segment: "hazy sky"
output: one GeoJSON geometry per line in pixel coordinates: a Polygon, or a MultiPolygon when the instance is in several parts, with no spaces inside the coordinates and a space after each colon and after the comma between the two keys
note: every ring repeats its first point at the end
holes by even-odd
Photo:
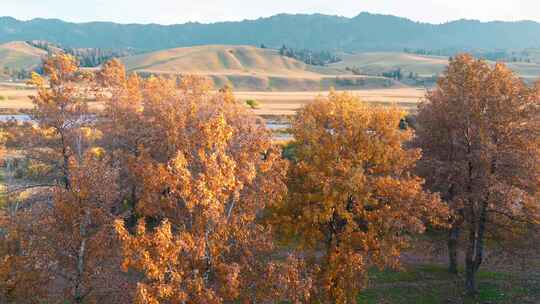
{"type": "Polygon", "coordinates": [[[34,0],[0,0],[0,15],[13,17],[25,20],[37,17],[50,18],[59,18],[64,20],[78,22],[98,20],[126,23],[158,23],[165,24],[182,23],[190,21],[208,22],[249,19],[270,16],[279,13],[320,13],[352,17],[364,11],[402,16],[418,21],[438,23],[464,18],[486,21],[493,20],[531,20],[540,21],[540,0],[225,0],[34,0]]]}

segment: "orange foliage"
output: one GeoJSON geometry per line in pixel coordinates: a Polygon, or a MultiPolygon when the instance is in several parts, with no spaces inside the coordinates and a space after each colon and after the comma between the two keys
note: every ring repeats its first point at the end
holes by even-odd
{"type": "Polygon", "coordinates": [[[467,252],[468,282],[482,261],[484,233],[524,234],[530,227],[540,225],[538,198],[539,174],[539,89],[530,89],[503,65],[492,66],[467,56],[456,57],[420,111],[417,144],[424,150],[407,148],[414,132],[397,128],[404,113],[396,109],[368,108],[352,95],[333,92],[304,107],[293,120],[294,160],[290,163],[283,159],[263,121],[236,102],[228,87],[214,93],[206,80],[195,76],[142,78],[127,74],[119,60],[109,61],[95,74],[83,73],[70,55],[55,55],[43,65],[48,79],[34,74],[31,82],[38,88],[32,119],[35,124],[11,125],[7,143],[18,144],[30,160],[49,167],[41,188],[13,212],[3,212],[0,245],[0,301],[34,302],[23,294],[29,288],[48,301],[66,300],[78,303],[273,303],[281,301],[296,303],[354,303],[359,292],[365,285],[369,266],[399,268],[399,257],[415,233],[423,233],[428,225],[447,226],[451,206],[453,228],[460,224],[470,232],[467,252]],[[419,169],[427,169],[426,178],[431,189],[442,193],[446,205],[435,195],[423,190],[424,180],[410,172],[424,153],[419,169]],[[102,112],[90,114],[87,101],[97,99],[105,104],[102,112]],[[274,244],[276,235],[285,243],[274,244]],[[115,272],[121,267],[127,275],[115,272]],[[127,278],[137,283],[129,286],[127,278]]]}
{"type": "Polygon", "coordinates": [[[6,222],[3,226],[7,232],[5,245],[16,244],[15,250],[8,248],[2,253],[6,276],[2,278],[6,294],[17,302],[36,302],[36,298],[24,296],[31,289],[36,289],[36,296],[48,301],[66,300],[76,303],[97,303],[104,299],[117,300],[123,281],[113,279],[119,263],[119,251],[115,248],[113,230],[113,212],[118,202],[117,171],[110,166],[107,158],[103,159],[92,147],[96,137],[92,119],[88,113],[87,99],[92,89],[90,76],[81,72],[73,58],[67,55],[58,55],[45,62],[44,69],[48,76],[48,86],[40,75],[34,74],[31,83],[37,86],[38,94],[32,98],[35,106],[31,114],[32,122],[21,126],[11,125],[12,136],[11,141],[18,146],[31,161],[49,167],[50,175],[43,177],[42,184],[28,186],[37,189],[28,193],[29,197],[9,210],[6,222]],[[28,289],[19,290],[9,286],[28,289]]]}
{"type": "Polygon", "coordinates": [[[117,63],[111,62],[101,74],[105,82],[113,83],[105,115],[115,122],[104,125],[113,135],[109,145],[115,150],[128,152],[130,156],[119,161],[126,163],[136,193],[132,213],[140,218],[133,234],[122,220],[115,225],[125,254],[124,269],[135,269],[143,273],[144,278],[139,282],[136,295],[137,303],[220,303],[234,301],[266,301],[282,298],[298,299],[302,292],[291,295],[286,278],[295,277],[297,286],[310,288],[299,279],[301,274],[272,258],[275,252],[271,230],[260,221],[266,206],[282,199],[286,190],[283,182],[286,164],[271,143],[270,133],[259,119],[235,102],[229,91],[211,94],[207,81],[198,77],[171,78],[153,77],[143,80],[114,74],[122,72],[117,63]],[[275,284],[270,288],[261,288],[268,285],[268,276],[272,276],[275,284]]]}
{"type": "Polygon", "coordinates": [[[476,293],[475,275],[483,260],[485,238],[515,237],[540,224],[539,190],[540,186],[540,110],[538,90],[528,88],[519,77],[502,64],[491,66],[486,62],[475,59],[468,55],[461,55],[454,58],[435,89],[427,95],[427,101],[421,106],[418,120],[419,126],[417,144],[425,151],[420,168],[426,177],[431,188],[440,192],[454,211],[453,231],[457,232],[463,227],[467,232],[466,258],[467,288],[468,293],[476,293]]]}
{"type": "Polygon", "coordinates": [[[397,267],[401,250],[407,246],[409,233],[422,233],[428,220],[437,225],[447,218],[447,209],[436,196],[423,192],[421,179],[408,173],[420,156],[418,150],[407,150],[402,145],[411,138],[411,132],[398,130],[398,125],[403,113],[395,109],[368,108],[352,95],[332,92],[328,98],[322,98],[302,109],[295,118],[292,130],[295,140],[296,162],[291,168],[289,176],[289,199],[275,207],[274,222],[284,234],[300,244],[300,249],[307,253],[311,252],[311,265],[321,265],[318,282],[320,296],[328,303],[355,303],[357,293],[364,285],[367,267],[372,264],[382,267],[388,266],[397,267]]]}

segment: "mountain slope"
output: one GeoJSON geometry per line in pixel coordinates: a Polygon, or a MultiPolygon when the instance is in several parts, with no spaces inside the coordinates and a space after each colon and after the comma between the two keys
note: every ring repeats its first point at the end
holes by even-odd
{"type": "Polygon", "coordinates": [[[282,14],[271,17],[237,22],[223,22],[210,24],[190,23],[166,26],[154,24],[143,25],[137,24],[119,24],[106,22],[72,23],[54,19],[36,19],[28,21],[21,21],[8,17],[0,17],[0,42],[19,40],[45,40],[71,47],[126,48],[130,47],[142,50],[159,50],[187,46],[214,44],[243,45],[263,45],[278,47],[284,44],[291,47],[320,50],[367,51],[400,51],[404,48],[455,49],[509,49],[540,47],[540,24],[532,21],[512,22],[483,22],[468,20],[461,20],[438,25],[415,22],[401,17],[363,13],[353,18],[349,18],[317,14],[311,15],[292,15],[282,14]]]}
{"type": "Polygon", "coordinates": [[[43,57],[47,55],[46,51],[31,46],[25,42],[16,41],[14,42],[0,44],[0,67],[6,67],[12,69],[18,70],[23,69],[28,70],[36,67],[40,64],[43,57]]]}

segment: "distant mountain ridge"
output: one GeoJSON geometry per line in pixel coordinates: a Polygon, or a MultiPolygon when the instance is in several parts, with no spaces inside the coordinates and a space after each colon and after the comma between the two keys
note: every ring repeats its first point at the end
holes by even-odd
{"type": "Polygon", "coordinates": [[[279,47],[283,44],[295,48],[307,48],[316,50],[369,51],[397,51],[405,48],[442,49],[519,49],[540,47],[540,23],[531,21],[509,22],[496,21],[490,22],[482,22],[471,20],[459,20],[438,25],[416,22],[396,16],[362,13],[352,18],[318,14],[308,15],[297,15],[281,14],[266,18],[233,22],[222,22],[209,24],[191,23],[174,25],[142,24],[120,24],[109,22],[72,23],[54,19],[37,19],[22,21],[9,17],[0,17],[0,42],[32,40],[45,40],[68,47],[107,48],[133,48],[141,50],[159,50],[171,48],[212,44],[245,45],[264,45],[272,47],[279,47]]]}

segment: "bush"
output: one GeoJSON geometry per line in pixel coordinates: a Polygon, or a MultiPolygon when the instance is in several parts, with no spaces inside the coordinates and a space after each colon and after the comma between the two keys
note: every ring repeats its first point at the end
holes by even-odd
{"type": "Polygon", "coordinates": [[[407,126],[415,130],[416,130],[418,125],[417,122],[417,116],[414,114],[410,114],[405,117],[405,121],[407,124],[407,126]]]}
{"type": "Polygon", "coordinates": [[[296,153],[297,145],[299,145],[295,142],[289,142],[282,147],[282,157],[291,161],[297,161],[296,153]]]}
{"type": "Polygon", "coordinates": [[[260,105],[258,101],[256,100],[250,99],[246,101],[246,104],[252,108],[253,109],[257,109],[259,106],[260,105]]]}

